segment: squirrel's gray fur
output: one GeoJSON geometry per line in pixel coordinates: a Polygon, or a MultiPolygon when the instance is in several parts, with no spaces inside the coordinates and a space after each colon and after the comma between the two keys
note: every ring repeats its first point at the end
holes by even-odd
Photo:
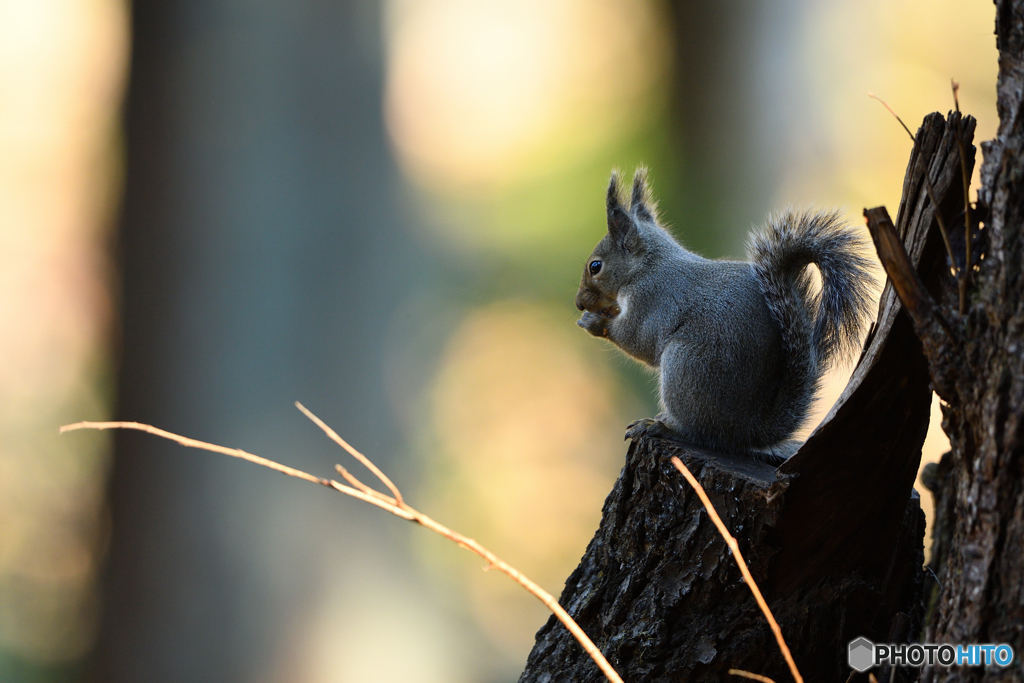
{"type": "Polygon", "coordinates": [[[791,211],[771,216],[765,226],[749,238],[747,262],[708,260],[683,248],[659,223],[643,167],[636,171],[628,204],[620,194],[618,175],[613,172],[607,194],[608,232],[587,260],[575,305],[584,312],[577,324],[595,336],[607,338],[632,357],[660,371],[660,413],[656,421],[644,421],[643,430],[666,427],[688,443],[777,461],[792,445],[787,441],[805,420],[824,372],[856,349],[869,308],[871,277],[862,239],[833,211],[791,211]],[[818,267],[821,293],[813,294],[808,264],[818,267]]]}

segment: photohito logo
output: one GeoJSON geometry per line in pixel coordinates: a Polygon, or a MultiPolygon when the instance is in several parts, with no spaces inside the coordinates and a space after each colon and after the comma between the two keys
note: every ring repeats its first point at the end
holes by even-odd
{"type": "Polygon", "coordinates": [[[859,672],[863,672],[874,666],[874,644],[865,638],[861,637],[853,641],[849,644],[848,657],[849,666],[853,669],[859,672]]]}
{"type": "Polygon", "coordinates": [[[978,644],[962,645],[940,644],[875,644],[865,638],[861,637],[849,642],[848,657],[849,666],[857,672],[863,672],[875,666],[883,665],[920,667],[925,665],[954,666],[983,666],[996,665],[1002,667],[1009,666],[1014,660],[1014,653],[1012,647],[1006,644],[978,644]]]}

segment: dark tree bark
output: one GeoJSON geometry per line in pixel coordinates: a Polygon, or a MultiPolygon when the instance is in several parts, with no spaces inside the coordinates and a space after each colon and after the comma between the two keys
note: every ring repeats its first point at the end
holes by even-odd
{"type": "MultiPolygon", "coordinates": [[[[890,280],[882,297],[878,319],[851,382],[831,413],[793,458],[778,469],[645,436],[631,445],[624,470],[605,504],[603,520],[578,569],[569,577],[561,600],[626,680],[721,680],[732,667],[788,680],[785,665],[725,546],[692,493],[667,460],[678,454],[697,475],[741,546],[807,681],[847,680],[846,645],[858,635],[883,643],[922,640],[926,642],[1011,643],[1019,659],[1024,650],[1024,297],[1021,277],[1024,249],[1024,0],[998,3],[1000,132],[987,145],[978,206],[972,208],[971,259],[967,263],[963,179],[974,168],[973,118],[930,114],[916,135],[895,227],[883,208],[865,211],[890,280]],[[944,423],[953,449],[928,476],[938,501],[932,569],[938,581],[921,572],[923,522],[912,486],[926,427],[930,387],[944,400],[944,423]],[[973,273],[964,298],[951,266],[973,273]],[[941,236],[940,223],[948,228],[948,247],[941,236]],[[886,243],[883,227],[899,238],[886,243]]],[[[539,634],[520,681],[600,680],[599,672],[560,626],[551,619],[539,634]]],[[[1020,661],[1009,668],[925,668],[924,680],[1022,680],[1020,661]]],[[[897,680],[916,678],[918,670],[898,670],[897,680]]]]}
{"type": "Polygon", "coordinates": [[[974,251],[976,270],[968,295],[963,315],[954,304],[954,282],[945,278],[936,311],[948,321],[954,333],[942,339],[935,330],[922,325],[922,334],[936,390],[943,399],[943,427],[950,438],[951,450],[929,474],[937,509],[933,566],[941,582],[932,589],[924,639],[931,642],[1010,643],[1018,660],[1009,668],[926,669],[922,678],[927,681],[996,680],[1023,680],[1021,660],[1024,655],[1024,284],[1021,273],[1024,266],[1024,0],[997,1],[996,36],[999,51],[998,106],[1000,126],[996,139],[983,145],[985,156],[978,198],[982,222],[974,251]]]}

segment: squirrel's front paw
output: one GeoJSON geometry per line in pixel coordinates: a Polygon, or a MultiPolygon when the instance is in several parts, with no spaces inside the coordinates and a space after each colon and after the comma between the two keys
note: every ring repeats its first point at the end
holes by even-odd
{"type": "Polygon", "coordinates": [[[658,419],[646,418],[635,421],[628,425],[626,430],[625,439],[636,439],[642,436],[646,436],[658,438],[665,438],[675,434],[665,423],[658,419]]]}
{"type": "Polygon", "coordinates": [[[581,317],[577,321],[577,325],[596,337],[608,338],[608,325],[609,319],[590,311],[585,311],[581,317]]]}

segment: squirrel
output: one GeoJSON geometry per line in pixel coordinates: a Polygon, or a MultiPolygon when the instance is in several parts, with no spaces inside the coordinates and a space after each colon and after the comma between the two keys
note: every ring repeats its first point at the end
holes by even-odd
{"type": "Polygon", "coordinates": [[[746,455],[777,466],[799,446],[790,438],[805,420],[826,369],[849,358],[858,347],[869,309],[873,280],[862,240],[836,211],[791,211],[770,215],[765,226],[750,236],[746,262],[707,259],[684,248],[660,223],[648,184],[646,168],[640,167],[635,173],[628,205],[621,196],[618,174],[613,171],[607,193],[607,232],[587,260],[575,302],[582,315],[576,323],[592,335],[609,340],[628,355],[659,372],[660,412],[656,418],[640,420],[628,426],[626,439],[646,434],[674,438],[696,446],[746,455]],[[820,275],[820,292],[814,293],[808,265],[815,264],[820,275]]]}

